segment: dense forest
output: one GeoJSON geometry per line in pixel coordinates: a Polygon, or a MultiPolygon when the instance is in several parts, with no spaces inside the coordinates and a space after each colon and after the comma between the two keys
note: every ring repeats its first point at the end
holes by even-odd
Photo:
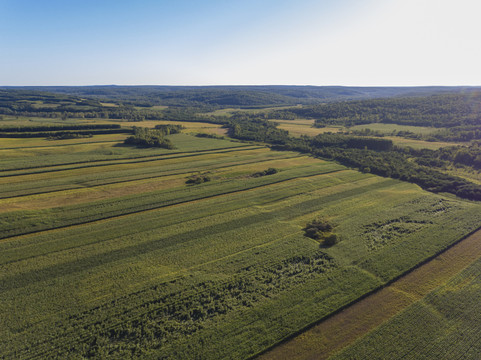
{"type": "Polygon", "coordinates": [[[199,109],[209,110],[226,107],[255,107],[280,106],[302,104],[315,104],[347,100],[381,98],[401,96],[422,96],[447,92],[471,91],[473,88],[457,87],[369,87],[315,86],[88,86],[76,87],[48,86],[46,87],[3,87],[3,89],[13,90],[50,92],[59,95],[101,100],[106,99],[127,105],[131,105],[147,107],[159,105],[179,107],[195,107],[199,109]]]}
{"type": "Polygon", "coordinates": [[[340,102],[297,108],[292,108],[287,111],[274,112],[272,116],[276,118],[285,118],[286,114],[316,119],[317,126],[334,125],[348,126],[372,123],[390,123],[402,125],[441,127],[451,127],[477,125],[481,118],[481,92],[477,91],[470,92],[436,95],[421,97],[410,97],[366,100],[358,101],[340,102]]]}

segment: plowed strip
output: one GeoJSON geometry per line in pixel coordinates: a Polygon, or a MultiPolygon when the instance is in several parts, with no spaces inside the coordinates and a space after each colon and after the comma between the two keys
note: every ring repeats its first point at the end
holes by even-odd
{"type": "Polygon", "coordinates": [[[386,287],[321,322],[308,330],[276,347],[259,357],[259,359],[326,359],[331,355],[352,343],[359,338],[383,323],[405,308],[423,297],[458,273],[476,260],[481,257],[481,230],[474,233],[431,260],[402,277],[386,287]]]}

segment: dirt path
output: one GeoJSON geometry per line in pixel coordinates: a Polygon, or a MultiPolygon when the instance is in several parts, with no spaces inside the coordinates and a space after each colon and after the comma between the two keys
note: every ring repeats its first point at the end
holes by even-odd
{"type": "Polygon", "coordinates": [[[447,250],[443,253],[384,288],[322,322],[301,334],[258,357],[258,359],[287,359],[291,360],[304,359],[326,359],[331,355],[349,345],[359,338],[380,325],[405,308],[423,297],[458,273],[476,260],[481,257],[481,231],[479,230],[473,234],[447,250]]]}

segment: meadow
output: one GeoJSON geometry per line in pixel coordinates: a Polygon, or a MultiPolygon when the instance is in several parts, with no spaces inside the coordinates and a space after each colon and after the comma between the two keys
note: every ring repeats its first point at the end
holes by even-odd
{"type": "Polygon", "coordinates": [[[0,139],[0,277],[1,299],[0,354],[5,359],[48,358],[98,358],[235,359],[253,357],[388,282],[477,228],[481,217],[479,204],[453,197],[429,193],[412,184],[356,171],[341,165],[289,151],[274,151],[263,145],[220,139],[194,137],[193,133],[202,131],[202,124],[194,123],[181,134],[168,135],[176,149],[140,148],[123,146],[121,134],[99,135],[88,138],[63,140],[27,139],[0,139]],[[303,235],[303,228],[308,222],[320,217],[330,220],[341,240],[331,248],[303,235]],[[185,183],[190,176],[208,174],[210,181],[195,185],[185,183]],[[259,177],[253,175],[271,168],[278,169],[277,173],[259,177]]]}
{"type": "Polygon", "coordinates": [[[441,129],[439,128],[430,127],[424,126],[415,126],[395,124],[379,123],[369,123],[371,124],[356,125],[349,128],[355,130],[362,130],[369,129],[373,131],[378,131],[386,135],[388,135],[399,132],[411,132],[416,134],[425,135],[430,134],[441,129]]]}

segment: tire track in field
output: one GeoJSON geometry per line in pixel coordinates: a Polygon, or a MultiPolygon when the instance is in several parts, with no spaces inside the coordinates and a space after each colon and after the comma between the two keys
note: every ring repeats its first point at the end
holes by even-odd
{"type": "Polygon", "coordinates": [[[426,260],[413,269],[388,283],[383,287],[372,292],[316,323],[287,339],[256,357],[258,360],[283,359],[295,360],[300,359],[325,359],[353,343],[360,338],[376,328],[404,309],[422,298],[444,283],[481,257],[481,230],[478,229],[441,252],[426,260]]]}

